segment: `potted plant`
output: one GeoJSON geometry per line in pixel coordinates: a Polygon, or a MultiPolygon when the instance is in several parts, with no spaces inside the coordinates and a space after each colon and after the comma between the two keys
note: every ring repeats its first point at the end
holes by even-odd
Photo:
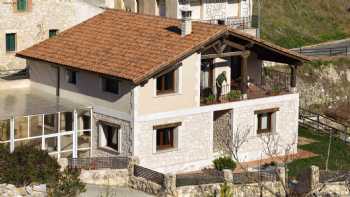
{"type": "Polygon", "coordinates": [[[209,104],[213,104],[215,100],[215,96],[211,94],[212,95],[209,95],[206,99],[206,103],[209,104]]]}
{"type": "Polygon", "coordinates": [[[228,93],[227,97],[229,101],[240,100],[242,95],[240,90],[232,90],[228,93]]]}

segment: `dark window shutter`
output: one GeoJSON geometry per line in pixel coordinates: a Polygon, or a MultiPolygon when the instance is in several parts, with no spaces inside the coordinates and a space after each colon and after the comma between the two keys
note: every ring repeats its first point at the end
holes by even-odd
{"type": "Polygon", "coordinates": [[[14,33],[8,33],[10,34],[6,34],[6,50],[7,52],[11,52],[16,50],[16,34],[14,33]]]}

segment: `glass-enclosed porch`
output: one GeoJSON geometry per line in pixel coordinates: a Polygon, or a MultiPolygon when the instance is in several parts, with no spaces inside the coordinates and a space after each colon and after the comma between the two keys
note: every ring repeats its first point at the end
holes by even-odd
{"type": "Polygon", "coordinates": [[[92,134],[92,108],[78,104],[72,101],[66,100],[36,89],[27,88],[11,90],[0,90],[0,143],[7,146],[10,152],[14,151],[19,146],[25,144],[29,144],[39,149],[46,150],[51,155],[56,158],[83,157],[89,157],[91,154],[92,134]]]}

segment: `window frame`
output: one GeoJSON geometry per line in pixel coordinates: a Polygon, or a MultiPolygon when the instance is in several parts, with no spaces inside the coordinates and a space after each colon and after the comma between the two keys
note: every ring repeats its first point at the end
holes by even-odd
{"type": "Polygon", "coordinates": [[[160,152],[177,149],[176,148],[178,147],[178,136],[179,127],[180,127],[182,123],[180,122],[176,122],[178,123],[174,123],[162,125],[153,126],[153,129],[155,133],[155,145],[154,147],[155,153],[160,152]],[[169,132],[170,136],[169,143],[167,144],[164,143],[164,134],[165,132],[169,132]],[[159,142],[158,139],[158,135],[160,135],[159,138],[159,142]]]}
{"type": "Polygon", "coordinates": [[[77,85],[78,77],[78,71],[71,69],[67,68],[66,71],[66,82],[73,85],[77,85]],[[70,74],[74,74],[74,77],[71,80],[71,78],[73,75],[70,74]]]}
{"type": "Polygon", "coordinates": [[[50,38],[54,37],[58,35],[59,31],[58,29],[49,29],[49,38],[50,38]]]}
{"type": "Polygon", "coordinates": [[[101,81],[101,88],[103,92],[107,92],[109,93],[118,95],[120,91],[120,80],[116,78],[107,76],[102,76],[100,77],[101,81]],[[109,89],[107,85],[107,82],[110,81],[110,80],[117,83],[116,86],[117,87],[116,91],[109,89]]]}
{"type": "Polygon", "coordinates": [[[17,33],[11,32],[7,33],[5,35],[5,47],[6,53],[13,53],[17,51],[17,33]],[[11,35],[15,36],[13,37],[14,39],[14,46],[13,51],[11,47],[10,51],[8,46],[11,44],[8,44],[8,36],[12,36],[11,35]]]}
{"type": "Polygon", "coordinates": [[[258,135],[263,134],[272,133],[274,128],[273,125],[273,117],[278,110],[279,112],[279,108],[271,108],[273,109],[268,109],[255,111],[255,113],[257,116],[257,133],[258,135]],[[267,115],[267,127],[266,129],[262,129],[261,127],[262,125],[262,119],[264,115],[267,115]]]}
{"type": "Polygon", "coordinates": [[[156,81],[156,95],[162,95],[167,94],[176,93],[176,81],[177,83],[176,74],[176,70],[172,70],[170,71],[165,73],[160,76],[157,77],[155,81],[156,81]],[[171,73],[173,80],[171,86],[172,86],[171,89],[165,89],[166,79],[166,78],[169,73],[171,73]],[[160,91],[158,88],[158,80],[161,80],[160,85],[161,83],[160,91]]]}
{"type": "Polygon", "coordinates": [[[16,0],[16,11],[19,12],[24,12],[28,11],[29,7],[29,3],[28,0],[16,0]],[[23,9],[19,9],[19,2],[21,1],[25,1],[25,8],[23,9]]]}

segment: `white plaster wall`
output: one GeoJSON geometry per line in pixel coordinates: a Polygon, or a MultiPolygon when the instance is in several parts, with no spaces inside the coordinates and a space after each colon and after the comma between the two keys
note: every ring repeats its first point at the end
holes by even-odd
{"type": "Polygon", "coordinates": [[[254,104],[238,106],[233,108],[233,132],[240,134],[235,136],[242,136],[245,132],[249,132],[249,136],[245,139],[241,137],[235,138],[241,140],[247,140],[239,149],[239,156],[241,161],[259,160],[262,158],[269,158],[271,153],[278,155],[283,154],[287,148],[289,154],[297,152],[298,121],[299,98],[297,94],[295,95],[290,95],[290,98],[283,99],[272,102],[261,102],[254,104]],[[257,116],[254,112],[257,110],[271,109],[269,108],[279,108],[279,111],[275,112],[276,118],[272,126],[274,131],[273,137],[269,136],[270,135],[257,134],[257,116]],[[277,143],[277,146],[271,144],[269,145],[265,142],[269,139],[277,143]],[[267,151],[268,146],[273,151],[267,151]]]}
{"type": "MultiPolygon", "coordinates": [[[[65,68],[61,66],[60,77],[60,97],[69,99],[79,103],[94,107],[96,110],[101,109],[100,113],[108,114],[108,110],[122,113],[130,116],[131,112],[131,90],[133,86],[130,81],[120,80],[119,89],[119,94],[114,94],[103,91],[99,74],[85,71],[78,71],[77,76],[77,85],[69,84],[67,81],[65,68]]],[[[57,70],[49,63],[39,61],[29,60],[28,65],[30,69],[30,74],[31,86],[52,94],[56,94],[57,74],[57,70]]]]}
{"type": "Polygon", "coordinates": [[[134,155],[140,158],[140,165],[163,172],[178,172],[198,170],[210,164],[212,160],[213,132],[213,117],[212,112],[207,112],[205,113],[201,113],[189,115],[172,117],[170,118],[163,118],[146,121],[139,121],[135,122],[136,126],[134,136],[135,134],[135,144],[134,155]],[[156,143],[154,133],[153,126],[175,122],[181,122],[182,124],[178,129],[178,143],[176,148],[172,150],[159,152],[154,150],[156,143]]]}
{"type": "Polygon", "coordinates": [[[201,54],[195,53],[182,61],[182,65],[179,69],[179,91],[176,93],[160,95],[156,95],[156,78],[149,79],[147,83],[143,85],[139,86],[139,91],[138,100],[139,106],[137,109],[138,113],[142,115],[146,114],[178,110],[176,109],[199,107],[200,87],[200,70],[201,54]]]}
{"type": "Polygon", "coordinates": [[[19,68],[21,69],[25,67],[25,60],[14,57],[15,53],[7,53],[6,48],[5,37],[6,33],[17,33],[17,51],[20,51],[48,38],[49,36],[49,29],[58,29],[60,32],[65,30],[102,12],[102,9],[79,0],[64,0],[60,1],[54,0],[32,0],[32,10],[24,12],[14,12],[13,4],[11,0],[0,0],[0,69],[15,69],[19,68]]]}

